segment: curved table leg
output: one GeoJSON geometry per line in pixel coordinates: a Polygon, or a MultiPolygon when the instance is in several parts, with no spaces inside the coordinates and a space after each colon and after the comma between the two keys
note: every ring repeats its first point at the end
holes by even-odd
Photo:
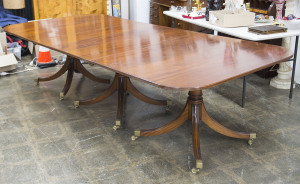
{"type": "MultiPolygon", "coordinates": [[[[116,130],[121,127],[122,123],[123,113],[124,94],[125,95],[127,91],[131,92],[133,95],[144,102],[156,105],[167,105],[167,107],[170,103],[165,100],[156,100],[149,97],[148,97],[137,90],[131,82],[129,78],[120,74],[116,73],[114,80],[111,86],[104,93],[97,97],[92,99],[79,101],[74,101],[74,105],[76,109],[78,107],[81,105],[85,105],[94,104],[98,102],[100,102],[104,100],[110,96],[116,91],[118,90],[118,105],[116,121],[115,125],[114,125],[113,129],[116,130]]],[[[177,128],[176,126],[175,129],[177,128]]]]}
{"type": "Polygon", "coordinates": [[[134,135],[133,137],[132,135],[132,140],[136,140],[138,136],[152,136],[159,135],[167,133],[176,129],[186,122],[189,118],[189,108],[187,103],[182,113],[173,121],[161,127],[152,129],[144,130],[135,130],[134,135]]]}
{"type": "Polygon", "coordinates": [[[119,75],[118,80],[118,106],[117,111],[116,122],[112,129],[116,130],[119,129],[123,123],[123,109],[124,95],[126,91],[126,88],[125,88],[127,81],[127,77],[119,75]]]}
{"type": "Polygon", "coordinates": [[[74,71],[74,64],[71,64],[69,67],[67,75],[67,77],[64,88],[63,89],[60,93],[60,100],[63,100],[65,95],[66,95],[70,88],[72,82],[74,71]]]}
{"type": "Polygon", "coordinates": [[[68,72],[68,73],[64,88],[60,94],[60,100],[62,100],[69,90],[72,82],[74,72],[78,71],[88,78],[94,81],[104,83],[110,83],[110,80],[97,78],[97,77],[92,74],[85,69],[82,64],[81,64],[79,59],[73,58],[71,56],[67,56],[66,62],[65,63],[61,69],[56,73],[48,77],[40,78],[42,77],[40,77],[34,80],[38,83],[36,84],[39,85],[39,82],[44,81],[50,81],[55,79],[59,77],[65,73],[67,70],[68,72]]]}
{"type": "Polygon", "coordinates": [[[200,111],[199,104],[192,104],[191,107],[192,125],[192,135],[193,145],[194,157],[196,161],[196,167],[192,169],[192,172],[195,173],[199,172],[202,167],[203,169],[203,164],[201,156],[200,145],[200,144],[199,125],[201,120],[200,119],[200,111]]]}
{"type": "Polygon", "coordinates": [[[46,77],[39,77],[36,79],[34,80],[38,83],[36,84],[39,85],[39,82],[48,81],[50,81],[56,79],[62,75],[67,71],[68,71],[68,69],[70,65],[70,57],[67,57],[65,64],[64,64],[60,70],[56,73],[50,76],[46,77]]]}
{"type": "Polygon", "coordinates": [[[255,133],[251,133],[239,132],[231,130],[225,127],[217,122],[212,118],[211,118],[207,112],[205,107],[203,103],[202,105],[201,114],[201,120],[206,124],[212,129],[217,132],[223,135],[233,138],[244,139],[248,139],[249,141],[248,143],[251,145],[253,141],[256,137],[256,135],[255,133]]]}
{"type": "Polygon", "coordinates": [[[116,91],[117,91],[117,86],[118,82],[117,79],[118,81],[117,73],[113,81],[113,82],[109,88],[102,94],[99,96],[88,100],[74,101],[74,104],[75,108],[79,107],[79,105],[85,105],[94,104],[102,101],[109,97],[116,91]]]}
{"type": "Polygon", "coordinates": [[[140,100],[150,104],[156,105],[160,105],[165,106],[163,105],[169,106],[170,102],[166,100],[157,100],[149,97],[143,94],[135,88],[133,84],[132,83],[128,77],[127,80],[127,90],[134,96],[140,100]]]}
{"type": "Polygon", "coordinates": [[[110,82],[110,80],[106,79],[102,79],[95,76],[88,71],[81,63],[79,59],[75,59],[75,69],[86,77],[96,82],[109,84],[110,82]]]}

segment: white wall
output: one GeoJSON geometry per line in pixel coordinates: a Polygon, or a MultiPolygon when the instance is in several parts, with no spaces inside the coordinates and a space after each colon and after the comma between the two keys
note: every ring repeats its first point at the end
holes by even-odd
{"type": "Polygon", "coordinates": [[[130,19],[135,21],[149,23],[150,9],[150,0],[129,0],[130,2],[130,19]]]}
{"type": "MultiPolygon", "coordinates": [[[[298,53],[296,67],[295,79],[296,83],[300,84],[300,43],[298,43],[298,53]]],[[[297,0],[296,11],[295,13],[297,17],[300,17],[300,0],[297,0]]],[[[294,48],[293,46],[292,48],[294,48]]],[[[294,42],[293,43],[294,45],[294,42]]]]}
{"type": "Polygon", "coordinates": [[[129,19],[129,9],[130,11],[129,6],[129,0],[122,0],[120,1],[121,3],[121,17],[127,19],[129,19]]]}

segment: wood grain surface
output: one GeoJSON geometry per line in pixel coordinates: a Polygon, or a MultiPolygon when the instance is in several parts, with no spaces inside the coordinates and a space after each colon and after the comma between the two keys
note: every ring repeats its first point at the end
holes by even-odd
{"type": "Polygon", "coordinates": [[[5,31],[25,39],[33,42],[67,54],[76,58],[86,60],[119,73],[142,80],[161,87],[183,90],[199,90],[211,87],[248,74],[286,60],[292,57],[292,52],[282,47],[218,36],[209,35],[200,33],[141,23],[134,22],[129,20],[111,17],[104,15],[81,15],[79,16],[60,18],[33,22],[13,25],[5,27],[5,31]]]}
{"type": "Polygon", "coordinates": [[[87,14],[101,14],[105,13],[106,10],[103,10],[106,8],[106,0],[77,0],[75,1],[73,1],[73,9],[76,15],[87,14]],[[105,1],[105,3],[103,2],[104,1],[105,1]]]}
{"type": "Polygon", "coordinates": [[[107,1],[105,0],[32,0],[33,2],[34,16],[36,20],[40,19],[53,18],[63,17],[75,15],[86,14],[106,14],[107,1]]]}

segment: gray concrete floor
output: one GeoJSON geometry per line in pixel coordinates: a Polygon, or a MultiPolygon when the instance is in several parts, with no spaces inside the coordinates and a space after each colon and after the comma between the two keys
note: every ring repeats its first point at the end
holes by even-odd
{"type": "MultiPolygon", "coordinates": [[[[162,89],[134,80],[136,87],[146,94],[155,98],[163,99],[168,98],[173,101],[170,113],[165,113],[163,107],[146,104],[138,100],[131,95],[127,97],[125,108],[125,127],[114,132],[113,128],[117,106],[117,94],[104,101],[94,105],[82,106],[78,109],[74,109],[72,100],[92,98],[102,93],[109,85],[96,83],[85,78],[80,74],[75,74],[70,92],[63,101],[59,101],[59,93],[63,86],[66,75],[54,81],[41,83],[38,87],[32,80],[38,76],[47,76],[58,70],[60,66],[51,68],[31,71],[10,76],[0,77],[0,183],[44,184],[115,183],[170,183],[174,184],[195,183],[300,183],[300,88],[296,87],[293,100],[289,100],[288,95],[289,91],[271,88],[268,80],[260,78],[255,75],[249,75],[247,88],[246,107],[240,108],[242,88],[242,79],[238,79],[204,91],[204,97],[208,111],[212,117],[229,128],[240,131],[257,132],[257,138],[250,147],[245,140],[233,139],[220,135],[203,124],[200,129],[201,145],[204,167],[197,175],[189,172],[194,165],[191,131],[191,122],[186,123],[176,130],[164,135],[152,137],[142,137],[135,141],[131,141],[130,137],[135,129],[152,128],[162,125],[174,119],[183,109],[187,96],[187,91],[175,91],[162,89]]],[[[114,74],[97,66],[92,67],[85,65],[91,72],[100,77],[112,78],[114,74]]]]}

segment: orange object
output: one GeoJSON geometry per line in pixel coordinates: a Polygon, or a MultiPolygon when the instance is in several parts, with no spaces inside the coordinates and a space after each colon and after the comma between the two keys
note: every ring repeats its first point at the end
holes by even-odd
{"type": "Polygon", "coordinates": [[[39,52],[38,61],[36,62],[41,63],[50,63],[54,60],[51,58],[51,54],[49,49],[45,47],[41,46],[39,48],[39,52]]]}

